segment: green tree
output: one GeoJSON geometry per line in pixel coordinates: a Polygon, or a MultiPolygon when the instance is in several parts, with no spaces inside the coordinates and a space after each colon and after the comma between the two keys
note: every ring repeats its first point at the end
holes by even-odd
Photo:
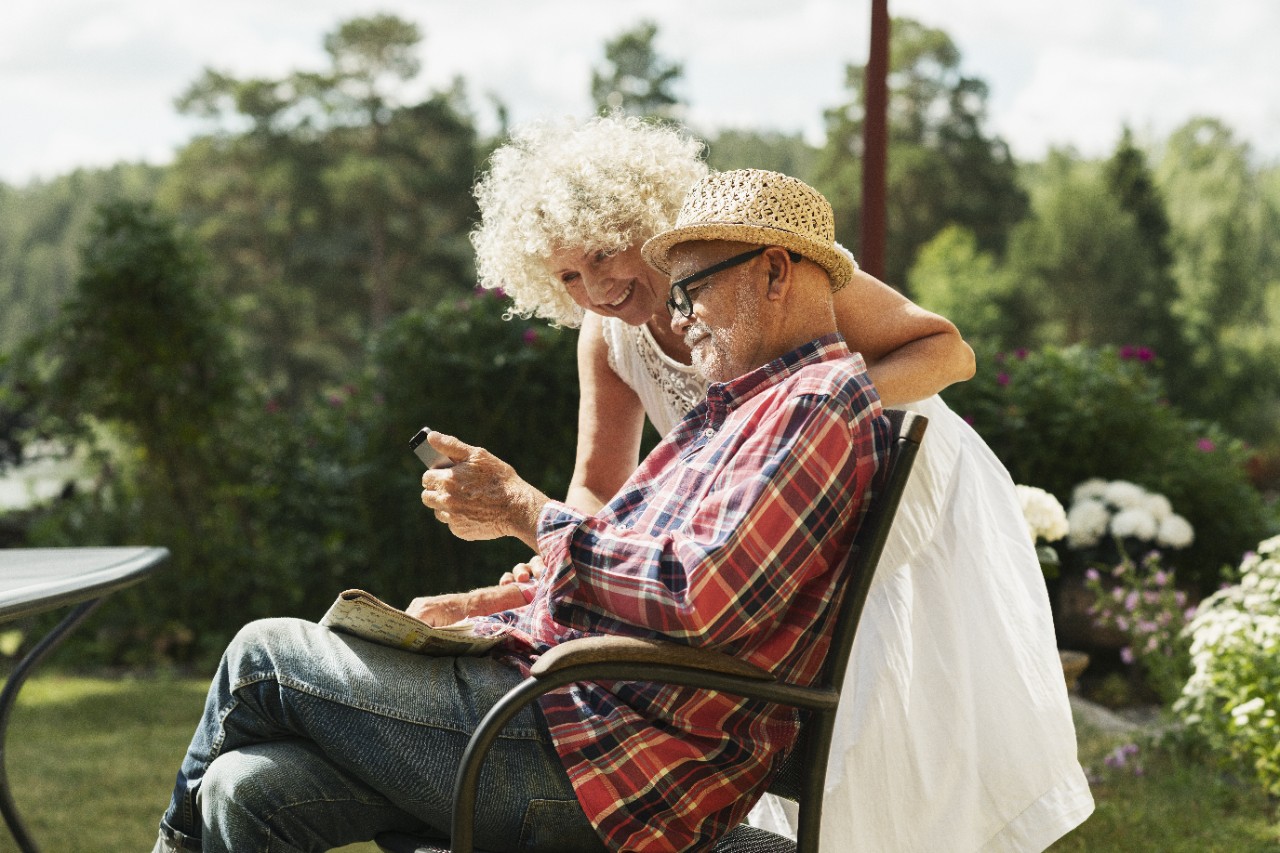
{"type": "Polygon", "coordinates": [[[1157,184],[1166,199],[1172,228],[1173,269],[1179,290],[1178,309],[1187,330],[1189,356],[1172,378],[1171,391],[1189,411],[1219,420],[1252,441],[1273,441],[1274,424],[1280,415],[1280,373],[1274,369],[1280,357],[1280,335],[1269,294],[1280,276],[1276,258],[1280,250],[1280,229],[1274,201],[1266,198],[1264,177],[1254,165],[1250,149],[1219,121],[1201,118],[1190,121],[1170,135],[1155,172],[1157,184]]]}
{"type": "MultiPolygon", "coordinates": [[[[1011,226],[1022,219],[1027,210],[1027,199],[1017,180],[1016,167],[1005,141],[985,131],[987,91],[985,82],[960,72],[960,52],[945,33],[909,19],[897,18],[892,21],[889,78],[888,221],[887,280],[907,287],[907,273],[919,248],[950,223],[962,226],[974,235],[981,250],[1001,253],[1011,226]]],[[[838,239],[854,247],[859,226],[862,142],[865,107],[865,66],[850,64],[845,71],[850,100],[825,112],[828,137],[817,168],[817,183],[836,208],[838,239]]]]}
{"type": "Polygon", "coordinates": [[[604,48],[605,63],[592,71],[591,95],[600,115],[618,111],[631,115],[675,120],[683,102],[672,90],[683,74],[682,64],[665,59],[657,52],[654,43],[658,30],[657,23],[645,21],[607,41],[604,48]]]}
{"type": "Polygon", "coordinates": [[[154,197],[163,173],[159,168],[141,165],[120,164],[106,169],[80,169],[47,182],[37,182],[18,189],[0,184],[0,353],[13,352],[24,340],[53,324],[61,303],[70,297],[79,271],[79,248],[95,215],[97,206],[115,199],[150,200],[154,197]]]}
{"type": "Polygon", "coordinates": [[[1151,345],[1160,356],[1168,375],[1187,360],[1189,354],[1181,321],[1176,311],[1178,290],[1173,274],[1174,259],[1171,247],[1171,227],[1163,198],[1156,186],[1144,152],[1135,145],[1131,131],[1126,126],[1115,151],[1104,167],[1104,178],[1123,209],[1132,216],[1140,238],[1137,250],[1145,252],[1147,259],[1117,258],[1132,272],[1134,291],[1131,304],[1135,314],[1135,334],[1140,335],[1129,342],[1151,345]]]}
{"type": "Polygon", "coordinates": [[[1000,265],[991,253],[981,251],[974,236],[960,226],[950,225],[922,247],[909,275],[919,305],[949,318],[971,342],[981,341],[997,348],[1010,349],[1036,343],[1034,332],[1041,320],[1040,312],[1014,274],[1000,265]]]}
{"type": "Polygon", "coordinates": [[[789,134],[776,131],[762,131],[743,129],[724,129],[709,141],[707,162],[712,168],[720,171],[747,168],[759,168],[784,173],[812,183],[819,150],[812,146],[798,133],[789,134]]]}
{"type": "Polygon", "coordinates": [[[232,300],[244,323],[244,340],[262,382],[288,399],[300,399],[357,371],[367,337],[399,311],[467,289],[473,274],[466,231],[475,209],[468,189],[478,164],[476,135],[460,84],[417,103],[404,103],[403,92],[419,69],[415,50],[421,35],[413,24],[385,15],[343,22],[325,41],[330,65],[319,71],[299,71],[276,78],[240,79],[209,70],[177,101],[180,110],[211,119],[215,128],[180,151],[162,200],[195,228],[215,259],[212,281],[232,300]]]}
{"type": "Polygon", "coordinates": [[[1033,215],[1013,230],[1007,255],[1008,267],[1043,309],[1041,333],[1047,341],[1060,344],[1087,343],[1097,345],[1108,343],[1149,345],[1147,318],[1138,305],[1145,284],[1153,277],[1152,259],[1133,215],[1124,209],[1096,164],[1081,162],[1061,151],[1052,153],[1040,169],[1031,189],[1033,215]]]}

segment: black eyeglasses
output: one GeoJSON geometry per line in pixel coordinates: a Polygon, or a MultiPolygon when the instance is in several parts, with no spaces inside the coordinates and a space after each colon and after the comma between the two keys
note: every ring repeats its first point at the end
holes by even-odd
{"type": "Polygon", "coordinates": [[[670,288],[670,297],[666,303],[672,317],[678,312],[687,318],[693,315],[693,304],[690,295],[690,285],[723,271],[746,262],[762,254],[769,246],[762,246],[719,262],[689,276],[673,282],[670,288]]]}
{"type": "MultiPolygon", "coordinates": [[[[690,285],[723,271],[746,262],[760,255],[771,246],[763,246],[729,258],[672,283],[670,289],[670,297],[666,304],[672,317],[678,312],[686,318],[693,317],[693,304],[690,295],[691,290],[690,285]]],[[[804,258],[798,252],[787,250],[792,263],[798,263],[804,258]]]]}

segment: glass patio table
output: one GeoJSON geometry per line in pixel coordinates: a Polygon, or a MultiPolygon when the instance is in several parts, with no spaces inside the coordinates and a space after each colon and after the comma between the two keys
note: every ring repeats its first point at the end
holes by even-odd
{"type": "Polygon", "coordinates": [[[101,548],[66,548],[0,549],[0,624],[59,607],[75,605],[74,609],[41,639],[10,673],[0,696],[0,813],[22,853],[39,853],[37,847],[16,811],[6,771],[6,743],[11,713],[19,691],[33,669],[110,594],[140,581],[170,555],[167,549],[158,547],[105,547],[101,548]]]}

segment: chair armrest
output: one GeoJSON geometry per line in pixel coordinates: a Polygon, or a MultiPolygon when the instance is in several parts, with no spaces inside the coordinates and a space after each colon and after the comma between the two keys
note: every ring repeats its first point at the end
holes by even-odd
{"type": "Polygon", "coordinates": [[[533,677],[542,678],[567,667],[582,664],[607,663],[644,663],[682,666],[759,681],[772,681],[776,678],[766,670],[720,652],[670,642],[613,635],[586,637],[560,644],[539,658],[530,670],[533,677]]]}

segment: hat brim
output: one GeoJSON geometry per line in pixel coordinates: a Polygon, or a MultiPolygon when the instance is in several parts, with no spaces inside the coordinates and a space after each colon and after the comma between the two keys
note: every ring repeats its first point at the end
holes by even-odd
{"type": "Polygon", "coordinates": [[[642,256],[647,263],[664,274],[670,275],[669,251],[681,243],[701,241],[727,241],[769,246],[776,245],[798,253],[822,266],[829,274],[833,292],[848,284],[854,274],[854,265],[849,258],[832,247],[791,231],[754,224],[727,222],[703,222],[666,231],[654,236],[644,243],[641,250],[642,256]]]}

